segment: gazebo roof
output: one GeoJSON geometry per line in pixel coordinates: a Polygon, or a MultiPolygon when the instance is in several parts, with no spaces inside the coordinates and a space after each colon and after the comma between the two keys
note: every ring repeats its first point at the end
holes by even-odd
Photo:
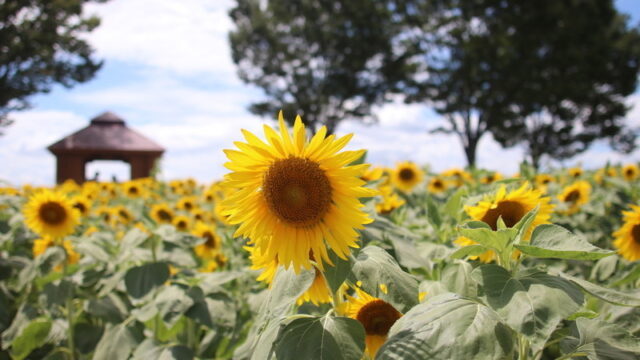
{"type": "Polygon", "coordinates": [[[111,112],[106,112],[92,119],[90,125],[56,142],[47,148],[54,154],[61,153],[94,151],[125,152],[145,152],[160,153],[164,152],[164,148],[143,135],[127,127],[125,121],[117,115],[111,112]]]}

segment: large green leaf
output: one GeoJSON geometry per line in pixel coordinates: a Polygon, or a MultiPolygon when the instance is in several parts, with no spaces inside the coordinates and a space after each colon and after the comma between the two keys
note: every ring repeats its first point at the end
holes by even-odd
{"type": "Polygon", "coordinates": [[[572,357],[586,356],[589,360],[636,360],[640,358],[640,338],[635,337],[627,331],[619,326],[595,319],[580,318],[576,320],[574,332],[577,332],[574,337],[567,338],[563,343],[563,347],[567,353],[567,358],[572,357]]]}
{"type": "Polygon", "coordinates": [[[325,360],[360,360],[363,356],[365,332],[361,324],[356,320],[350,318],[329,316],[319,317],[299,317],[285,325],[279,332],[275,345],[275,352],[278,360],[314,359],[325,360]]]}
{"type": "Polygon", "coordinates": [[[498,315],[490,308],[482,304],[452,293],[448,293],[436,296],[414,307],[396,322],[390,330],[387,342],[379,349],[376,360],[421,360],[425,359],[442,360],[458,359],[491,360],[505,359],[509,358],[513,352],[513,341],[512,334],[508,327],[502,323],[498,315]]]}
{"type": "Polygon", "coordinates": [[[459,229],[460,234],[472,240],[481,245],[499,252],[504,251],[507,247],[515,238],[519,230],[515,228],[507,228],[494,231],[485,223],[480,221],[469,221],[461,227],[459,229]]]}
{"type": "Polygon", "coordinates": [[[162,319],[167,327],[169,328],[173,327],[180,317],[194,304],[193,300],[182,287],[172,285],[163,288],[158,294],[153,301],[162,319]]]}
{"type": "Polygon", "coordinates": [[[280,320],[289,314],[296,301],[311,285],[315,277],[315,271],[307,270],[303,270],[297,275],[292,268],[286,269],[280,267],[277,272],[271,288],[267,293],[267,297],[262,303],[259,313],[255,318],[254,324],[251,328],[246,340],[242,346],[238,347],[234,353],[234,359],[267,359],[270,355],[272,351],[272,347],[277,335],[280,324],[280,320]]]}
{"type": "Polygon", "coordinates": [[[590,294],[610,303],[622,306],[640,307],[640,297],[638,293],[632,294],[627,293],[612,289],[605,288],[585,280],[568,275],[562,274],[561,276],[571,281],[581,287],[582,289],[590,294]]]}
{"type": "Polygon", "coordinates": [[[46,318],[40,318],[32,320],[12,342],[11,350],[12,358],[20,360],[25,358],[35,349],[43,345],[48,337],[52,324],[50,320],[46,318]]]}
{"type": "Polygon", "coordinates": [[[377,297],[383,298],[389,302],[400,311],[405,311],[410,308],[418,302],[418,282],[413,276],[403,271],[399,266],[393,257],[384,250],[376,246],[367,246],[359,252],[352,267],[352,271],[356,279],[362,281],[362,288],[367,292],[377,297]],[[386,286],[388,290],[387,294],[382,293],[379,289],[381,284],[386,286]]]}
{"type": "Polygon", "coordinates": [[[217,325],[231,327],[235,324],[236,316],[236,310],[234,306],[233,300],[223,293],[219,293],[217,294],[211,294],[205,298],[197,300],[194,304],[185,314],[186,316],[207,327],[212,328],[217,325]]]}
{"type": "Polygon", "coordinates": [[[87,323],[78,323],[74,325],[74,338],[76,349],[83,354],[87,354],[91,352],[95,349],[97,344],[101,338],[104,328],[100,326],[87,323]]]}
{"type": "Polygon", "coordinates": [[[542,272],[526,274],[521,277],[514,277],[505,269],[497,265],[482,265],[472,272],[472,276],[483,286],[487,304],[492,307],[509,326],[529,339],[533,353],[542,349],[556,327],[560,322],[579,310],[584,300],[581,291],[571,283],[561,278],[548,275],[542,272]]]}
{"type": "Polygon", "coordinates": [[[142,337],[138,329],[127,325],[123,324],[118,324],[107,328],[96,347],[93,357],[94,360],[128,359],[132,351],[140,342],[142,337]]]}
{"type": "Polygon", "coordinates": [[[344,281],[347,277],[351,269],[352,264],[351,259],[342,259],[336,255],[334,251],[329,250],[329,256],[334,266],[329,265],[325,263],[324,266],[324,275],[331,291],[335,293],[340,287],[344,281]]]}
{"type": "Polygon", "coordinates": [[[442,271],[440,282],[451,292],[464,296],[471,297],[477,297],[477,283],[472,279],[471,275],[473,268],[469,263],[462,261],[457,261],[447,265],[442,271]]]}
{"type": "Polygon", "coordinates": [[[552,224],[545,224],[537,227],[533,232],[531,240],[529,244],[524,243],[515,245],[522,252],[530,256],[542,258],[553,258],[583,260],[595,260],[615,254],[615,252],[598,248],[592,245],[583,238],[572,233],[566,229],[560,226],[552,224]]]}
{"type": "Polygon", "coordinates": [[[141,266],[130,268],[125,275],[125,283],[128,294],[134,298],[140,298],[148,294],[151,290],[167,281],[170,275],[168,265],[165,263],[149,263],[141,266]]]}

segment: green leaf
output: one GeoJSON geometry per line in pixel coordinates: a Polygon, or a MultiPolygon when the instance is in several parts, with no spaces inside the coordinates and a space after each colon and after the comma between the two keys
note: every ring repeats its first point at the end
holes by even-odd
{"type": "Polygon", "coordinates": [[[453,259],[461,259],[468,256],[476,256],[481,254],[487,251],[486,247],[485,247],[481,245],[468,245],[462,247],[457,250],[452,254],[449,256],[453,259]]]}
{"type": "Polygon", "coordinates": [[[595,265],[592,269],[590,278],[601,282],[606,280],[612,276],[615,273],[619,258],[616,256],[609,256],[601,259],[597,261],[595,265]]]}
{"type": "Polygon", "coordinates": [[[190,360],[194,359],[194,355],[193,351],[189,348],[185,346],[181,345],[176,345],[174,346],[166,347],[160,354],[157,360],[190,360]]]}
{"type": "Polygon", "coordinates": [[[133,349],[137,346],[141,339],[141,334],[134,328],[127,326],[124,324],[118,324],[107,328],[97,345],[93,356],[93,360],[127,359],[131,353],[133,349]]]}
{"type": "Polygon", "coordinates": [[[460,220],[460,215],[463,209],[462,202],[462,198],[467,192],[465,188],[460,188],[448,199],[444,207],[444,211],[452,218],[456,220],[460,220]]]}
{"type": "Polygon", "coordinates": [[[365,335],[364,329],[358,321],[350,318],[342,317],[325,316],[323,317],[306,317],[298,318],[288,323],[280,330],[275,346],[276,357],[280,360],[316,359],[333,360],[361,360],[365,345],[364,341],[365,335]]]}
{"type": "Polygon", "coordinates": [[[352,263],[351,259],[345,260],[337,256],[333,250],[329,250],[329,256],[331,261],[333,262],[334,266],[331,266],[325,263],[323,268],[325,269],[324,274],[326,280],[332,292],[335,293],[341,286],[351,270],[352,263]]]}
{"type": "Polygon", "coordinates": [[[442,222],[438,209],[431,196],[428,196],[426,201],[427,205],[427,218],[434,228],[438,229],[442,226],[442,222]]]}
{"type": "Polygon", "coordinates": [[[473,268],[469,263],[462,261],[457,261],[447,265],[442,272],[441,278],[440,282],[445,285],[449,291],[463,296],[472,297],[477,297],[477,283],[472,279],[471,275],[473,268]]]}
{"type": "Polygon", "coordinates": [[[501,254],[514,239],[519,229],[513,228],[508,228],[496,231],[493,231],[486,223],[478,221],[471,221],[466,223],[461,227],[459,229],[460,234],[474,241],[479,244],[496,251],[501,254]]]}
{"type": "Polygon", "coordinates": [[[640,307],[640,296],[637,294],[629,294],[617,290],[605,288],[582,279],[565,274],[561,274],[562,277],[567,279],[574,283],[590,294],[605,301],[616,305],[623,306],[640,307]]]}
{"type": "Polygon", "coordinates": [[[87,323],[77,323],[74,327],[74,340],[76,348],[78,351],[84,354],[88,354],[93,351],[100,340],[102,335],[104,331],[104,328],[100,326],[87,323]]]}
{"type": "Polygon", "coordinates": [[[158,312],[168,328],[173,327],[178,320],[194,303],[193,299],[189,296],[183,288],[174,285],[164,287],[153,300],[158,311],[158,312]]]}
{"type": "Polygon", "coordinates": [[[165,283],[170,276],[169,269],[166,263],[149,263],[144,265],[132,268],[128,270],[125,276],[125,283],[128,294],[134,298],[140,298],[146,295],[156,287],[165,283]]]}
{"type": "Polygon", "coordinates": [[[563,343],[563,348],[569,348],[566,358],[572,357],[585,356],[591,360],[637,360],[640,353],[640,338],[635,337],[627,331],[619,326],[596,319],[578,318],[575,324],[575,332],[577,332],[575,337],[566,339],[563,343]]]}
{"type": "Polygon", "coordinates": [[[137,248],[144,243],[144,242],[149,236],[148,234],[137,228],[133,227],[124,236],[120,241],[120,247],[128,249],[133,249],[137,248]]]}
{"type": "Polygon", "coordinates": [[[497,312],[506,324],[529,339],[533,353],[541,350],[559,323],[579,310],[585,299],[579,289],[569,282],[561,278],[548,275],[542,272],[534,273],[515,278],[506,270],[500,266],[491,264],[480,266],[472,272],[472,276],[483,286],[487,304],[497,312]]]}
{"type": "Polygon", "coordinates": [[[66,300],[73,297],[74,287],[72,283],[66,280],[61,280],[57,284],[51,283],[46,284],[40,296],[42,302],[46,308],[50,308],[57,305],[61,306],[65,304],[66,300]]]}
{"type": "Polygon", "coordinates": [[[388,334],[388,339],[378,352],[375,360],[421,360],[425,359],[442,360],[458,359],[495,360],[511,358],[513,353],[513,342],[512,333],[493,310],[481,304],[454,294],[449,293],[432,297],[412,308],[393,325],[388,334]]]}
{"type": "Polygon", "coordinates": [[[402,312],[410,308],[418,302],[418,282],[413,276],[403,271],[399,266],[393,257],[384,250],[376,246],[367,246],[359,252],[352,267],[352,271],[356,279],[362,281],[362,288],[368,293],[374,296],[384,299],[393,305],[397,309],[402,312]],[[388,294],[383,294],[379,287],[381,283],[388,288],[388,294]]]}
{"type": "Polygon", "coordinates": [[[91,299],[88,301],[86,311],[92,315],[100,318],[107,322],[118,323],[124,321],[129,311],[126,305],[114,292],[102,298],[96,299],[91,299]]]}
{"type": "Polygon", "coordinates": [[[11,348],[12,358],[20,360],[25,358],[34,350],[42,346],[45,342],[51,329],[52,324],[50,320],[46,318],[39,318],[30,322],[22,331],[20,335],[13,340],[11,348]]]}
{"type": "Polygon", "coordinates": [[[615,252],[598,248],[588,243],[585,239],[574,234],[560,226],[551,224],[537,226],[533,233],[531,240],[529,244],[517,244],[514,246],[527,255],[540,258],[554,258],[580,260],[595,260],[616,254],[615,252]]]}
{"type": "Polygon", "coordinates": [[[267,293],[267,297],[262,303],[259,314],[257,315],[244,344],[237,348],[233,357],[235,359],[266,359],[271,355],[273,343],[278,333],[281,318],[290,313],[296,301],[311,285],[315,277],[315,271],[303,270],[297,275],[291,267],[287,271],[281,266],[277,272],[271,288],[267,293]]]}
{"type": "Polygon", "coordinates": [[[236,316],[236,310],[232,299],[223,294],[213,294],[196,302],[185,314],[188,317],[193,319],[200,324],[213,329],[216,325],[222,326],[231,327],[235,324],[236,316]]]}

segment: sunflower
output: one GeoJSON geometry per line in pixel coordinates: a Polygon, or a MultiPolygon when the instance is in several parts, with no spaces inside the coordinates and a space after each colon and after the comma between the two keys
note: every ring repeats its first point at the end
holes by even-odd
{"type": "MultiPolygon", "coordinates": [[[[495,259],[497,254],[492,250],[488,250],[480,255],[470,256],[469,257],[470,260],[478,260],[483,263],[489,263],[495,259]]],[[[462,247],[479,244],[478,243],[468,238],[463,236],[459,236],[454,242],[457,246],[458,245],[462,247]]]]}
{"type": "Polygon", "coordinates": [[[145,190],[141,183],[137,181],[127,181],[122,185],[122,189],[124,194],[129,197],[135,198],[142,197],[146,197],[145,190]]]}
{"type": "Polygon", "coordinates": [[[565,212],[567,214],[572,214],[578,211],[581,206],[588,202],[591,189],[591,185],[586,181],[582,180],[574,183],[564,188],[558,198],[561,202],[565,204],[568,208],[565,212]]]}
{"type": "Polygon", "coordinates": [[[365,353],[373,360],[378,350],[387,339],[388,333],[391,326],[403,315],[390,304],[381,299],[371,296],[359,288],[355,288],[356,293],[356,297],[347,295],[348,300],[345,311],[346,315],[359,321],[363,326],[365,330],[365,345],[366,343],[365,353]]]}
{"type": "Polygon", "coordinates": [[[69,240],[65,240],[62,244],[66,254],[66,260],[67,264],[75,264],[79,262],[80,256],[81,255],[76,252],[75,251],[72,242],[69,240]]]}
{"type": "Polygon", "coordinates": [[[33,256],[34,258],[42,254],[50,247],[54,245],[54,244],[53,240],[49,237],[48,236],[44,236],[40,239],[36,239],[33,244],[32,250],[33,256]]]}
{"type": "Polygon", "coordinates": [[[306,292],[301,295],[296,301],[297,305],[301,305],[306,302],[310,302],[317,306],[321,304],[328,303],[332,302],[332,297],[331,292],[325,279],[321,271],[314,267],[315,275],[314,279],[311,285],[306,292]]]}
{"type": "Polygon", "coordinates": [[[54,239],[61,238],[74,232],[75,228],[79,222],[79,212],[65,196],[60,193],[48,190],[44,190],[33,194],[25,206],[23,210],[27,226],[36,233],[42,236],[49,236],[54,239]]]}
{"type": "Polygon", "coordinates": [[[196,206],[197,199],[193,196],[186,196],[179,199],[176,206],[179,210],[180,209],[191,212],[196,206]]]}
{"type": "Polygon", "coordinates": [[[497,228],[497,221],[501,217],[507,227],[512,227],[516,224],[530,211],[539,206],[538,212],[528,232],[523,240],[527,242],[533,230],[537,225],[548,223],[553,209],[552,205],[549,197],[542,197],[541,191],[530,189],[528,182],[525,182],[521,187],[508,193],[505,185],[502,185],[494,196],[488,195],[475,206],[465,206],[465,211],[472,219],[485,222],[495,231],[497,228]]]}
{"type": "Polygon", "coordinates": [[[161,204],[156,204],[151,207],[150,215],[155,222],[159,224],[171,224],[174,217],[174,213],[172,209],[168,205],[164,203],[159,203],[161,204]]]}
{"type": "Polygon", "coordinates": [[[380,214],[388,214],[397,208],[405,204],[405,200],[401,199],[398,194],[394,193],[390,186],[381,186],[379,189],[382,200],[375,205],[376,211],[380,214]]]}
{"type": "Polygon", "coordinates": [[[471,175],[467,172],[461,169],[457,168],[452,168],[445,171],[440,175],[446,178],[451,178],[453,186],[459,187],[472,180],[471,175]]]}
{"type": "Polygon", "coordinates": [[[322,267],[322,261],[331,264],[327,250],[327,244],[341,258],[346,259],[352,247],[357,247],[358,234],[355,230],[372,221],[361,209],[362,205],[358,198],[374,196],[376,191],[362,187],[365,183],[360,177],[369,164],[348,165],[363,155],[364,150],[339,152],[349,141],[353,134],[336,139],[334,135],[326,137],[327,128],[323,126],[309,142],[305,134],[305,128],[300,117],[296,118],[292,135],[288,131],[280,111],[279,119],[280,133],[265,125],[264,129],[268,145],[250,132],[243,130],[247,143],[235,142],[240,150],[224,150],[230,161],[224,165],[233,172],[225,175],[225,186],[238,189],[223,200],[223,207],[230,223],[240,225],[233,236],[246,236],[270,259],[278,258],[279,263],[287,267],[293,265],[296,272],[302,267],[311,268],[309,254],[314,254],[322,267]]]}
{"type": "Polygon", "coordinates": [[[568,173],[570,177],[575,178],[579,178],[583,173],[584,172],[582,168],[578,167],[574,167],[567,170],[568,173]]]}
{"type": "Polygon", "coordinates": [[[196,236],[203,238],[206,240],[204,243],[197,245],[194,249],[197,256],[204,259],[210,259],[214,258],[216,254],[220,249],[221,245],[221,241],[220,237],[216,234],[215,228],[202,222],[197,222],[194,228],[191,233],[196,236]]]}
{"type": "Polygon", "coordinates": [[[624,166],[622,170],[622,174],[627,181],[634,181],[640,174],[640,170],[637,165],[633,164],[629,164],[624,166]]]}
{"type": "Polygon", "coordinates": [[[71,202],[72,206],[78,210],[82,216],[86,216],[89,214],[91,207],[91,202],[87,197],[80,195],[71,198],[71,202]]]}
{"type": "Polygon", "coordinates": [[[367,182],[379,180],[382,177],[384,173],[384,169],[380,167],[375,167],[367,170],[362,174],[361,179],[367,182]]]}
{"type": "Polygon", "coordinates": [[[445,180],[439,177],[435,176],[429,180],[427,188],[429,192],[434,193],[440,193],[446,191],[448,186],[445,180]]]}
{"type": "Polygon", "coordinates": [[[480,182],[484,184],[490,184],[503,178],[502,174],[499,172],[493,172],[495,173],[491,173],[484,175],[485,176],[481,177],[480,182]]]}
{"type": "Polygon", "coordinates": [[[188,216],[182,215],[178,215],[173,218],[172,223],[179,231],[183,231],[184,232],[188,231],[191,226],[191,220],[188,216]]]}
{"type": "Polygon", "coordinates": [[[640,206],[631,205],[631,211],[623,211],[624,219],[624,224],[616,231],[612,234],[615,238],[613,245],[617,248],[620,255],[628,261],[635,261],[640,260],[640,206]]]}
{"type": "Polygon", "coordinates": [[[405,192],[409,192],[418,184],[423,181],[424,173],[415,163],[408,161],[398,163],[396,167],[393,171],[391,175],[391,180],[395,187],[405,192]]]}
{"type": "Polygon", "coordinates": [[[124,206],[120,205],[113,208],[113,212],[117,215],[117,219],[124,224],[128,224],[133,220],[133,216],[129,210],[124,206]]]}
{"type": "Polygon", "coordinates": [[[115,222],[117,218],[117,214],[115,214],[114,209],[110,207],[106,206],[100,206],[94,210],[97,217],[101,218],[104,222],[110,225],[114,223],[115,222]]]}

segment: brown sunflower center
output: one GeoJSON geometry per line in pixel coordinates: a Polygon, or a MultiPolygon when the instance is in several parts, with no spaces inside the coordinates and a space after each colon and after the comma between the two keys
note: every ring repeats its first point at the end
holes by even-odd
{"type": "Polygon", "coordinates": [[[440,180],[438,179],[433,182],[433,186],[438,189],[440,189],[444,187],[444,183],[440,180]]]}
{"type": "Polygon", "coordinates": [[[57,202],[53,201],[49,201],[40,206],[39,211],[39,216],[42,221],[48,225],[58,225],[64,222],[67,217],[67,213],[65,209],[62,205],[57,202]]]}
{"type": "Polygon", "coordinates": [[[640,224],[635,224],[637,225],[634,225],[631,231],[631,235],[636,244],[640,245],[640,224]]]}
{"type": "Polygon", "coordinates": [[[139,189],[136,187],[130,187],[128,191],[129,194],[132,195],[137,195],[139,193],[139,189]]]}
{"type": "Polygon", "coordinates": [[[579,191],[577,190],[573,190],[567,194],[565,198],[565,202],[569,202],[574,203],[578,201],[580,199],[581,195],[579,191]]]}
{"type": "Polygon", "coordinates": [[[414,171],[413,170],[408,168],[403,168],[405,169],[400,170],[399,175],[400,179],[404,181],[410,181],[414,179],[415,175],[414,171]]]}
{"type": "Polygon", "coordinates": [[[184,220],[179,220],[176,225],[176,227],[180,230],[186,230],[187,228],[187,222],[184,220]]]}
{"type": "Polygon", "coordinates": [[[625,172],[626,176],[629,177],[633,176],[635,173],[634,169],[627,169],[625,172]]]}
{"type": "Polygon", "coordinates": [[[73,207],[79,210],[82,214],[86,214],[87,210],[88,210],[85,205],[81,202],[77,202],[73,204],[73,207]]]}
{"type": "Polygon", "coordinates": [[[332,189],[329,180],[317,163],[304,158],[290,157],[290,158],[278,160],[271,165],[264,176],[263,185],[263,193],[269,209],[280,219],[296,227],[312,226],[318,223],[329,209],[331,202],[332,189]]]}
{"type": "Polygon", "coordinates": [[[216,239],[213,233],[209,231],[205,231],[202,235],[202,237],[206,239],[205,245],[210,248],[217,248],[215,247],[217,246],[216,239]]]}
{"type": "Polygon", "coordinates": [[[481,219],[481,220],[489,225],[494,231],[497,230],[497,224],[498,218],[502,217],[502,219],[507,227],[511,227],[518,223],[526,213],[524,206],[520,202],[507,200],[505,201],[500,201],[495,208],[489,209],[481,219]]]}
{"type": "Polygon", "coordinates": [[[159,219],[161,219],[161,221],[169,221],[169,223],[172,219],[172,215],[167,211],[163,209],[159,209],[157,213],[159,219]]]}
{"type": "Polygon", "coordinates": [[[365,304],[358,312],[356,318],[363,326],[367,335],[387,335],[391,326],[403,315],[395,309],[392,305],[380,299],[376,299],[365,304]]]}

